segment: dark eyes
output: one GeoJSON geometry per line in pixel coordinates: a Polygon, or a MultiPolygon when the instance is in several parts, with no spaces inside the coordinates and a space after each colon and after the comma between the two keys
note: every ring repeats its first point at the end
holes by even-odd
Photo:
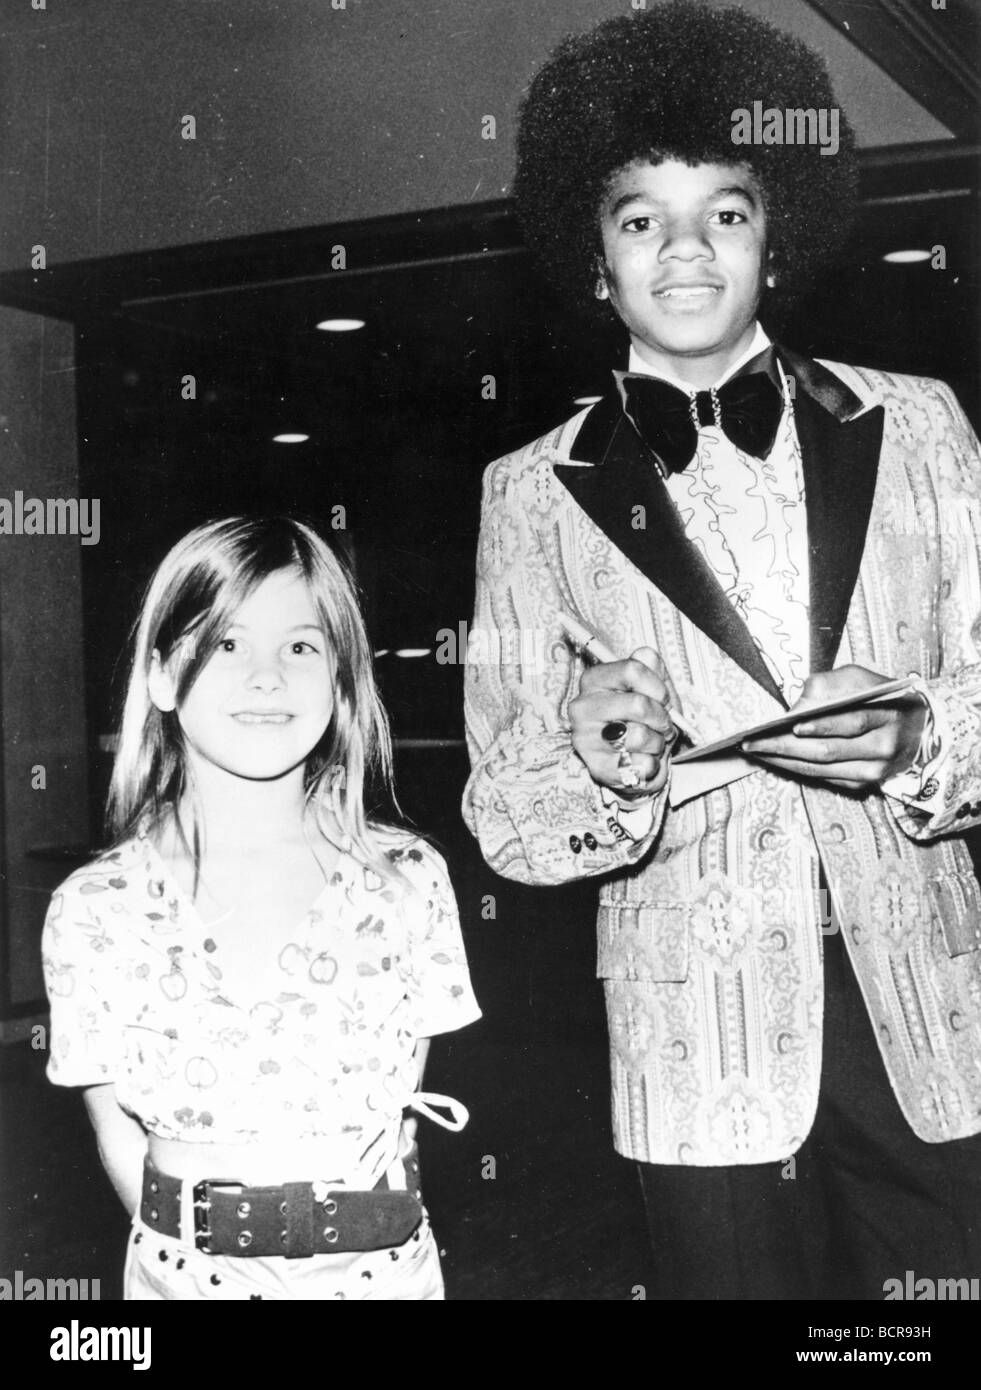
{"type": "MultiPolygon", "coordinates": [[[[740,209],[734,208],[723,208],[716,210],[709,214],[708,220],[713,224],[727,227],[740,225],[748,221],[748,215],[740,209]]],[[[653,215],[636,215],[627,219],[622,225],[624,230],[632,233],[641,234],[649,232],[657,223],[653,215]]]]}
{"type": "MultiPolygon", "coordinates": [[[[303,640],[297,640],[288,644],[288,649],[291,655],[300,656],[310,653],[316,653],[317,649],[313,644],[303,640]]],[[[242,648],[239,639],[227,638],[222,640],[218,643],[216,651],[226,654],[234,654],[242,648]]]]}

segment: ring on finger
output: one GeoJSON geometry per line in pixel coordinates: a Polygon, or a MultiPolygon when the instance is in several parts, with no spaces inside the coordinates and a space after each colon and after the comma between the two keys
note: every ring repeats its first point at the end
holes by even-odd
{"type": "Polygon", "coordinates": [[[627,731],[627,725],[624,721],[614,720],[605,723],[601,731],[601,738],[618,752],[624,748],[627,731]]]}
{"type": "Polygon", "coordinates": [[[632,789],[638,787],[641,781],[640,775],[633,763],[631,753],[625,749],[621,749],[618,756],[617,765],[620,772],[620,783],[625,788],[632,789]]]}

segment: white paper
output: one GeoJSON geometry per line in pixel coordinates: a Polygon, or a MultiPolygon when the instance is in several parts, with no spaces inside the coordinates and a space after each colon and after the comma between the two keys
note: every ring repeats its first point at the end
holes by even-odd
{"type": "Polygon", "coordinates": [[[847,695],[784,713],[773,719],[702,746],[684,750],[673,758],[674,766],[686,766],[694,760],[709,758],[739,747],[743,742],[772,733],[789,732],[793,725],[818,718],[823,715],[860,707],[875,700],[905,692],[918,683],[918,678],[911,677],[882,683],[862,691],[854,691],[847,695]]]}
{"type": "Polygon", "coordinates": [[[689,800],[761,770],[760,764],[752,762],[740,755],[721,755],[700,761],[686,762],[680,765],[674,759],[668,793],[669,805],[674,808],[689,800]]]}

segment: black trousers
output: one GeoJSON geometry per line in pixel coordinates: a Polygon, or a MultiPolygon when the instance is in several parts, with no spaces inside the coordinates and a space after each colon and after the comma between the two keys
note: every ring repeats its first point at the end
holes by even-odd
{"type": "Polygon", "coordinates": [[[941,1144],[924,1143],[913,1134],[893,1095],[854,974],[839,934],[825,937],[825,1013],[821,1089],[815,1124],[791,1165],[776,1163],[715,1168],[639,1164],[656,1269],[656,1285],[647,1297],[677,1300],[883,1300],[886,1280],[906,1278],[955,1279],[981,1277],[981,1135],[941,1144]]]}

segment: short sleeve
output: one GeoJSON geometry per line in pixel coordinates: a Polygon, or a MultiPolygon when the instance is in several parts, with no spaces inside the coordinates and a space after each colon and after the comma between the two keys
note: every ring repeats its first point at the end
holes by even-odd
{"type": "Polygon", "coordinates": [[[415,890],[405,899],[410,957],[409,966],[412,1028],[416,1036],[422,1038],[458,1029],[478,1019],[481,1013],[472,989],[460,928],[456,901],[444,861],[427,843],[416,840],[410,847],[397,853],[393,860],[415,890]]]}
{"type": "Polygon", "coordinates": [[[116,947],[98,904],[104,893],[96,875],[89,877],[82,871],[65,882],[52,896],[42,935],[42,962],[51,1015],[48,1079],[58,1085],[81,1086],[114,1083],[123,1054],[123,1039],[113,985],[116,947]]]}

